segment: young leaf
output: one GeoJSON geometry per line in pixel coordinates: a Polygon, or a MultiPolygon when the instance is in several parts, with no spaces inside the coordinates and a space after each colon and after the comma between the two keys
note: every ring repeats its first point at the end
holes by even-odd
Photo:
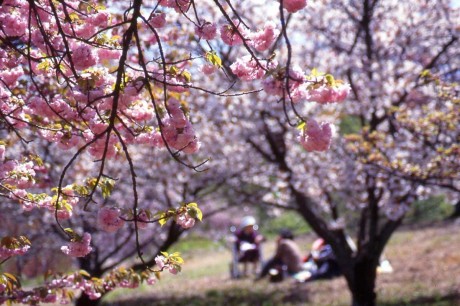
{"type": "Polygon", "coordinates": [[[301,121],[297,126],[296,128],[299,130],[303,130],[305,127],[306,123],[305,121],[301,121]]]}
{"type": "Polygon", "coordinates": [[[327,74],[325,77],[327,82],[330,86],[335,86],[336,82],[334,78],[331,74],[327,74]]]}
{"type": "Polygon", "coordinates": [[[218,68],[222,67],[222,61],[220,57],[213,51],[211,52],[207,52],[205,56],[208,61],[215,66],[220,67],[218,68]]]}

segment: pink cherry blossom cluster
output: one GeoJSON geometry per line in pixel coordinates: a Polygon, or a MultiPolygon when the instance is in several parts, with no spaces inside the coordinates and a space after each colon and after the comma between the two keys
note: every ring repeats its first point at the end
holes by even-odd
{"type": "Polygon", "coordinates": [[[149,215],[151,214],[145,210],[141,210],[137,215],[137,226],[139,229],[143,229],[147,228],[150,222],[151,221],[149,215]]]}
{"type": "Polygon", "coordinates": [[[350,85],[339,81],[335,81],[334,84],[330,84],[324,76],[311,78],[307,78],[303,72],[298,68],[294,68],[289,71],[289,77],[283,70],[273,71],[270,76],[263,80],[263,86],[265,91],[270,94],[279,96],[286,95],[291,102],[296,103],[303,101],[314,102],[322,104],[343,102],[351,90],[350,85]],[[287,77],[289,78],[289,91],[285,90],[287,77]]]}
{"type": "Polygon", "coordinates": [[[15,37],[19,37],[25,34],[27,27],[27,23],[25,18],[21,18],[27,14],[28,5],[26,1],[12,0],[3,1],[1,8],[0,9],[0,20],[2,20],[0,26],[3,33],[7,36],[15,37]],[[8,9],[13,6],[17,6],[20,8],[16,10],[8,9]]]}
{"type": "Polygon", "coordinates": [[[195,218],[191,217],[186,211],[177,215],[176,214],[175,221],[176,223],[183,228],[186,229],[192,228],[195,224],[195,218]]]}
{"type": "Polygon", "coordinates": [[[165,257],[161,255],[159,255],[155,257],[155,261],[157,266],[161,271],[166,270],[175,275],[179,272],[178,267],[174,264],[170,263],[168,259],[165,257]]]}
{"type": "Polygon", "coordinates": [[[74,67],[79,70],[84,70],[96,64],[97,62],[96,54],[93,51],[93,47],[92,49],[89,45],[83,44],[75,44],[73,49],[72,52],[72,59],[74,67]]]}
{"type": "Polygon", "coordinates": [[[301,10],[301,9],[305,8],[307,4],[307,0],[282,0],[283,6],[289,13],[294,13],[301,10]]]}
{"type": "MultiPolygon", "coordinates": [[[[316,102],[320,104],[343,102],[351,90],[350,85],[334,80],[332,76],[328,75],[308,77],[298,68],[292,68],[286,73],[286,68],[278,68],[276,62],[271,62],[267,65],[260,64],[255,59],[250,56],[246,56],[239,59],[230,66],[233,73],[239,78],[245,81],[250,81],[260,79],[267,75],[269,76],[262,81],[264,89],[268,94],[282,97],[293,103],[297,103],[303,101],[316,102]]],[[[330,124],[324,122],[320,125],[314,120],[309,120],[299,137],[302,146],[308,151],[327,151],[330,145],[332,134],[330,124]]],[[[265,33],[273,34],[273,27],[268,27],[265,33]]]]}
{"type": "Polygon", "coordinates": [[[149,21],[149,23],[152,27],[157,28],[161,28],[165,26],[166,22],[166,14],[164,13],[153,13],[150,18],[149,21]]]}
{"type": "MultiPolygon", "coordinates": [[[[15,288],[9,292],[5,292],[7,288],[5,284],[0,284],[0,304],[7,302],[14,302],[23,304],[28,305],[38,305],[41,303],[55,303],[59,300],[55,290],[49,290],[45,287],[41,287],[34,290],[29,291],[25,291],[20,289],[15,288]]],[[[69,304],[68,298],[63,294],[61,300],[61,304],[69,304]]]]}
{"type": "MultiPolygon", "coordinates": [[[[84,277],[78,272],[72,274],[57,278],[54,279],[49,282],[46,287],[56,292],[57,290],[62,289],[81,290],[85,294],[92,300],[100,299],[101,295],[100,290],[93,280],[89,280],[84,277]]],[[[65,294],[66,290],[63,290],[61,299],[60,300],[61,304],[63,303],[67,304],[69,301],[65,294]]],[[[113,290],[114,285],[110,284],[106,284],[103,282],[102,288],[107,291],[113,290]]],[[[55,293],[56,298],[54,302],[59,301],[55,293]]]]}
{"type": "Polygon", "coordinates": [[[22,162],[15,160],[9,160],[4,163],[0,164],[0,182],[14,186],[21,189],[28,188],[35,184],[35,175],[34,164],[32,161],[22,162]]]}
{"type": "Polygon", "coordinates": [[[220,31],[221,38],[224,43],[230,46],[236,46],[241,45],[243,44],[243,40],[246,31],[243,28],[241,24],[238,20],[233,20],[233,25],[234,23],[235,27],[230,24],[225,24],[221,26],[220,31]]]}
{"type": "Polygon", "coordinates": [[[173,92],[182,93],[187,92],[189,91],[188,87],[190,84],[182,75],[178,74],[174,75],[168,75],[166,80],[167,84],[167,89],[173,92]]]}
{"type": "MultiPolygon", "coordinates": [[[[56,206],[52,197],[46,194],[41,194],[35,195],[28,193],[26,189],[38,187],[36,179],[37,179],[37,171],[46,173],[46,169],[42,166],[37,166],[32,160],[25,158],[20,160],[6,159],[5,154],[5,146],[0,144],[0,184],[7,185],[10,191],[9,196],[12,199],[17,200],[25,211],[29,211],[36,207],[41,208],[45,208],[54,212],[56,206]]],[[[72,206],[75,206],[78,202],[78,198],[63,193],[61,196],[61,201],[66,200],[66,202],[72,206]]],[[[58,211],[58,217],[65,219],[65,215],[70,218],[71,212],[70,212],[61,207],[58,211]]],[[[63,191],[67,189],[70,187],[65,187],[63,191]]]]}
{"type": "Polygon", "coordinates": [[[249,40],[248,44],[256,49],[256,50],[261,52],[269,49],[273,44],[273,43],[279,34],[279,30],[276,29],[276,25],[272,22],[268,22],[263,28],[263,29],[254,33],[250,33],[246,36],[249,40]]]}
{"type": "Polygon", "coordinates": [[[185,115],[183,111],[180,107],[180,103],[177,99],[169,98],[167,105],[167,109],[170,117],[164,120],[163,123],[162,132],[168,145],[177,150],[181,150],[183,152],[188,154],[195,153],[199,148],[201,144],[198,140],[192,125],[185,115]]]}
{"type": "Polygon", "coordinates": [[[61,249],[62,252],[72,257],[83,257],[87,255],[91,252],[92,248],[90,245],[91,239],[91,235],[88,233],[84,233],[80,240],[78,241],[72,241],[66,246],[62,246],[61,249]]]}
{"type": "MultiPolygon", "coordinates": [[[[185,229],[188,229],[194,226],[199,211],[200,215],[201,211],[195,203],[190,203],[180,207],[175,210],[171,209],[162,217],[156,220],[152,218],[153,214],[150,210],[140,209],[135,217],[128,217],[133,215],[131,211],[126,210],[123,212],[118,208],[114,207],[104,206],[98,211],[97,218],[98,227],[102,230],[112,233],[117,231],[128,221],[130,222],[137,221],[137,229],[144,229],[153,222],[162,221],[166,222],[168,219],[173,217],[177,224],[185,229]]],[[[201,215],[199,218],[201,221],[201,215]]]]}
{"type": "Polygon", "coordinates": [[[306,96],[308,95],[306,79],[304,73],[297,67],[289,69],[289,73],[286,73],[284,69],[277,69],[271,73],[272,74],[262,81],[264,90],[269,94],[274,95],[281,97],[284,95],[287,99],[295,103],[306,100],[306,96]],[[285,90],[287,82],[289,90],[285,90]]]}
{"type": "Polygon", "coordinates": [[[206,64],[201,67],[201,71],[206,75],[211,75],[217,71],[218,70],[218,66],[211,64],[207,63],[209,64],[206,64]]]}
{"type": "MultiPolygon", "coordinates": [[[[243,39],[246,40],[248,45],[259,51],[264,51],[271,47],[276,38],[279,33],[274,23],[270,22],[265,25],[260,31],[252,32],[244,28],[238,20],[233,20],[233,24],[225,24],[220,27],[220,37],[224,43],[230,46],[243,45],[243,39]]],[[[211,40],[215,38],[218,33],[218,30],[216,24],[208,21],[202,21],[201,25],[195,27],[195,33],[200,39],[211,40]]]]}
{"type": "Polygon", "coordinates": [[[299,137],[300,142],[306,151],[310,152],[315,151],[324,151],[328,150],[331,143],[332,134],[332,130],[330,124],[326,122],[323,122],[320,124],[313,119],[309,119],[306,123],[299,137]]]}
{"type": "Polygon", "coordinates": [[[25,290],[13,285],[13,289],[6,292],[7,286],[4,284],[0,284],[0,305],[7,301],[12,301],[18,303],[36,305],[40,303],[53,303],[68,304],[70,303],[68,291],[80,291],[89,297],[89,299],[94,300],[101,298],[102,294],[113,290],[117,288],[136,288],[145,280],[148,285],[154,285],[157,280],[156,276],[148,271],[145,271],[141,274],[137,273],[130,269],[119,268],[111,271],[108,275],[103,278],[89,278],[89,274],[85,271],[81,270],[67,275],[58,275],[40,287],[34,288],[30,290],[25,290]]]}
{"type": "Polygon", "coordinates": [[[206,21],[204,21],[199,27],[198,24],[195,28],[195,33],[200,39],[211,40],[215,38],[217,34],[217,27],[214,23],[206,21]]]}
{"type": "Polygon", "coordinates": [[[2,261],[10,257],[18,255],[23,255],[30,249],[30,245],[26,244],[25,244],[18,247],[8,247],[4,245],[1,245],[0,248],[0,261],[2,261]]]}
{"type": "MultiPolygon", "coordinates": [[[[94,139],[107,131],[108,126],[107,117],[99,115],[112,110],[114,101],[112,94],[115,76],[109,73],[110,60],[118,60],[122,52],[111,44],[98,48],[76,37],[89,38],[100,29],[110,25],[111,15],[100,8],[82,14],[76,13],[71,16],[77,21],[62,24],[63,30],[68,36],[69,54],[60,61],[61,68],[60,73],[66,78],[77,78],[76,85],[63,96],[54,94],[46,100],[44,95],[33,95],[36,90],[31,84],[30,90],[31,96],[23,101],[12,95],[10,89],[18,85],[18,80],[24,73],[22,66],[31,66],[37,81],[45,81],[41,77],[55,78],[52,73],[54,63],[44,55],[49,52],[49,42],[57,51],[65,48],[61,35],[53,35],[44,39],[43,34],[34,18],[30,28],[32,40],[26,42],[32,44],[31,53],[40,60],[30,62],[23,56],[12,57],[4,49],[0,50],[0,107],[6,115],[6,120],[16,128],[26,128],[29,122],[39,122],[39,129],[37,135],[48,141],[58,143],[60,149],[71,149],[85,142],[93,141],[87,152],[98,159],[119,157],[119,140],[111,134],[105,157],[103,155],[106,145],[104,138],[94,139]],[[42,53],[32,47],[36,46],[42,53]],[[72,76],[74,69],[77,74],[72,76]],[[17,108],[18,103],[23,106],[17,108]],[[62,129],[55,128],[62,125],[62,129]]],[[[156,147],[162,147],[161,135],[155,131],[132,134],[140,120],[147,127],[145,131],[157,129],[153,125],[155,117],[153,107],[141,99],[142,82],[130,82],[123,87],[118,103],[119,116],[127,120],[118,126],[126,143],[138,144],[143,143],[156,147]]],[[[30,10],[27,1],[5,1],[0,10],[0,14],[16,16],[21,20],[20,16],[26,16],[30,10]]],[[[55,33],[59,30],[53,21],[55,17],[48,13],[52,9],[40,8],[38,17],[50,33],[55,33]]],[[[186,81],[179,75],[168,78],[168,87],[171,91],[182,92],[187,91],[186,81]]],[[[164,27],[166,20],[166,13],[153,13],[150,19],[151,25],[156,28],[164,27]]],[[[186,9],[191,1],[163,1],[161,5],[169,7],[186,9]]],[[[0,32],[0,36],[23,34],[23,30],[16,26],[17,30],[13,33],[6,31],[0,32]]],[[[14,19],[6,19],[0,26],[4,28],[15,23],[14,19]]],[[[57,9],[63,20],[67,17],[61,7],[57,9]]],[[[72,11],[79,12],[74,3],[68,3],[69,7],[73,7],[72,11]]],[[[195,151],[199,148],[195,144],[190,146],[189,151],[195,151]],[[195,150],[190,150],[194,145],[195,150]]],[[[135,79],[137,75],[132,75],[127,71],[127,77],[135,79]]],[[[26,36],[19,38],[26,40],[26,36]]]]}
{"type": "Polygon", "coordinates": [[[105,206],[100,209],[97,217],[99,228],[107,232],[113,233],[120,229],[124,225],[125,221],[124,220],[120,218],[121,212],[120,214],[120,209],[116,208],[113,208],[105,206]]]}
{"type": "Polygon", "coordinates": [[[313,101],[322,104],[330,103],[343,102],[349,93],[351,89],[349,84],[340,84],[331,86],[326,84],[322,84],[318,86],[313,86],[313,88],[309,90],[306,99],[308,101],[313,101]]]}
{"type": "Polygon", "coordinates": [[[237,59],[237,61],[233,63],[230,67],[233,73],[240,79],[245,81],[249,81],[263,78],[268,70],[276,67],[277,63],[274,61],[266,62],[268,61],[257,61],[249,55],[237,59]]]}
{"type": "Polygon", "coordinates": [[[167,7],[175,9],[176,12],[183,12],[183,13],[187,12],[190,6],[191,2],[190,0],[160,0],[159,3],[160,6],[167,7]]]}
{"type": "Polygon", "coordinates": [[[271,22],[266,23],[262,29],[258,31],[253,32],[243,27],[241,23],[237,20],[233,20],[233,25],[229,24],[222,25],[220,29],[220,33],[222,41],[229,46],[233,46],[242,45],[244,39],[248,45],[254,48],[258,51],[264,51],[269,49],[272,45],[276,38],[279,34],[279,30],[276,29],[276,25],[271,22]]]}
{"type": "MultiPolygon", "coordinates": [[[[49,294],[46,296],[46,300],[42,299],[39,301],[47,303],[55,303],[59,301],[62,304],[68,304],[68,296],[65,294],[67,289],[80,291],[88,296],[92,300],[99,299],[103,293],[111,291],[118,287],[127,288],[135,288],[139,286],[139,279],[141,279],[137,274],[132,271],[128,271],[121,269],[119,270],[110,271],[109,275],[102,279],[89,279],[84,276],[88,275],[82,275],[81,272],[76,272],[71,274],[56,278],[45,284],[49,294]],[[58,291],[62,292],[60,299],[58,296],[58,291]]],[[[150,286],[156,282],[152,279],[155,277],[150,276],[147,282],[150,286]]],[[[27,292],[26,294],[31,298],[35,298],[35,292],[27,292]]],[[[39,291],[43,292],[43,288],[38,288],[34,291],[39,291]]]]}
{"type": "MultiPolygon", "coordinates": [[[[72,189],[72,185],[70,185],[62,188],[59,198],[59,205],[56,201],[58,200],[57,196],[51,196],[45,193],[39,194],[28,193],[25,189],[17,189],[10,192],[10,197],[17,200],[22,204],[22,208],[26,211],[30,211],[36,208],[43,208],[49,210],[54,216],[55,212],[57,217],[60,221],[66,220],[72,217],[74,208],[79,202],[79,197],[75,195],[72,189]]],[[[54,192],[57,194],[57,191],[54,192]]]]}

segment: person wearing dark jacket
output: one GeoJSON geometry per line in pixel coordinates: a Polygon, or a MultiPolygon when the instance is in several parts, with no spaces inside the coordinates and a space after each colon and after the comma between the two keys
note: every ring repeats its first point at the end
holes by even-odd
{"type": "Polygon", "coordinates": [[[309,271],[311,274],[303,281],[311,281],[321,279],[329,279],[341,275],[341,271],[336,259],[336,258],[330,245],[326,244],[326,243],[321,237],[313,243],[312,250],[308,257],[306,261],[311,261],[316,268],[309,271]]]}

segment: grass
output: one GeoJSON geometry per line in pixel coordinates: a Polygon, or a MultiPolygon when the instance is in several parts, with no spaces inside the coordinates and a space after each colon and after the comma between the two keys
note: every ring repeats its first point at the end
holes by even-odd
{"type": "MultiPolygon", "coordinates": [[[[156,305],[181,306],[213,306],[217,305],[260,306],[334,305],[349,305],[350,296],[343,278],[304,284],[295,284],[289,280],[281,283],[270,283],[264,280],[255,283],[251,278],[230,281],[228,271],[231,258],[229,250],[210,247],[201,252],[193,251],[191,255],[185,254],[187,259],[183,272],[178,276],[165,275],[163,279],[152,287],[143,286],[138,290],[116,290],[105,298],[104,304],[115,306],[135,305],[144,306],[156,305]]],[[[447,306],[460,305],[460,223],[445,223],[419,229],[401,230],[394,235],[385,252],[386,257],[390,260],[395,270],[392,274],[379,274],[377,282],[378,305],[389,306],[409,305],[418,306],[447,306]]],[[[299,238],[299,245],[305,248],[314,240],[314,236],[310,235],[299,238]]],[[[273,243],[265,243],[263,252],[267,257],[274,249],[273,243]]]]}

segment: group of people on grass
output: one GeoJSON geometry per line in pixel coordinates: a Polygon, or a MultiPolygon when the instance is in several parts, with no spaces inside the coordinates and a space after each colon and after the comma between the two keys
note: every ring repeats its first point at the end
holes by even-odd
{"type": "Polygon", "coordinates": [[[256,280],[269,276],[271,281],[281,281],[285,276],[289,275],[299,282],[305,282],[320,279],[326,279],[341,275],[340,269],[338,265],[331,247],[323,239],[319,238],[313,243],[311,251],[306,255],[301,250],[294,240],[294,235],[290,230],[284,229],[280,231],[277,239],[276,250],[274,255],[264,263],[260,272],[256,273],[261,260],[261,256],[260,243],[264,241],[263,236],[258,233],[257,229],[256,220],[251,216],[247,216],[242,219],[239,229],[235,234],[235,251],[236,261],[243,264],[243,268],[242,275],[247,275],[248,271],[248,265],[252,265],[252,272],[257,275],[256,280]]]}

